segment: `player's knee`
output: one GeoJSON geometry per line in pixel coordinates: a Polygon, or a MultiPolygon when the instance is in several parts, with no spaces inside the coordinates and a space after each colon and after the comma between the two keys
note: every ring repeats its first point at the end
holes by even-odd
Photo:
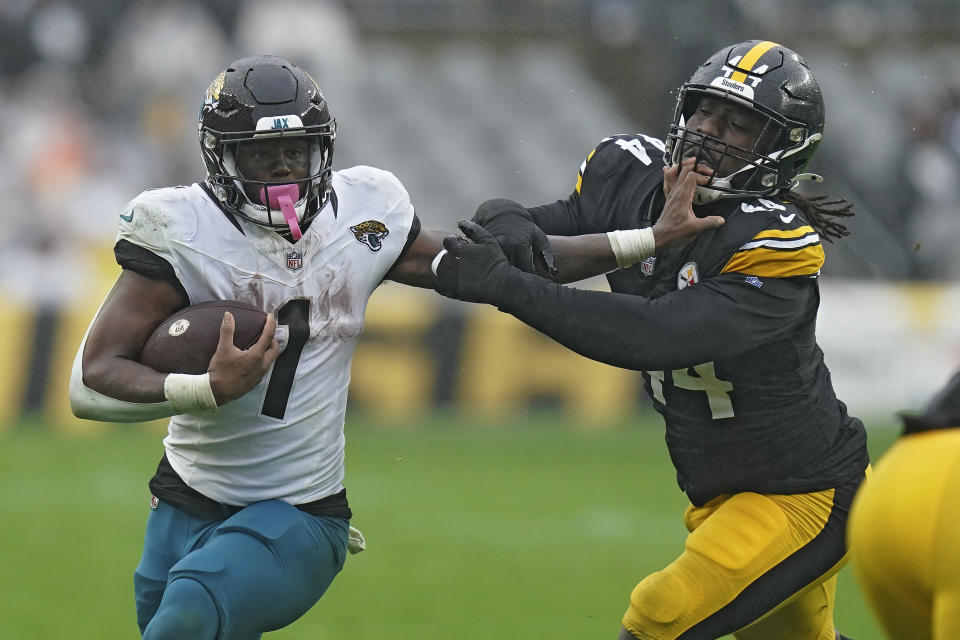
{"type": "Polygon", "coordinates": [[[630,598],[630,605],[623,619],[623,626],[638,638],[659,638],[674,637],[668,634],[673,624],[681,619],[688,609],[690,597],[689,587],[674,574],[666,571],[661,571],[649,575],[634,588],[630,598]]]}
{"type": "Polygon", "coordinates": [[[143,640],[181,640],[185,638],[196,640],[215,640],[219,626],[219,616],[217,608],[207,589],[195,580],[184,578],[173,580],[168,586],[164,593],[160,608],[144,631],[143,640]]]}

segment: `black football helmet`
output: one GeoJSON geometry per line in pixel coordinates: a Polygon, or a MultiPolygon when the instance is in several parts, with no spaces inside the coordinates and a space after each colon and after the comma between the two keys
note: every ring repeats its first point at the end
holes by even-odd
{"type": "Polygon", "coordinates": [[[698,187],[694,199],[695,204],[703,204],[724,197],[769,196],[792,189],[801,180],[823,181],[818,175],[800,173],[807,165],[820,143],[824,128],[824,105],[820,89],[805,60],[792,50],[770,41],[751,40],[724,48],[710,57],[680,89],[673,120],[666,145],[665,160],[669,166],[679,163],[685,148],[701,147],[714,156],[727,155],[740,160],[745,166],[727,176],[714,176],[708,185],[698,187]],[[763,131],[751,150],[731,145],[718,138],[687,129],[685,125],[705,95],[731,100],[761,115],[766,121],[763,131]]]}
{"type": "Polygon", "coordinates": [[[336,123],[317,84],[306,71],[282,58],[274,56],[255,56],[237,60],[217,75],[205,93],[199,116],[199,136],[202,155],[207,169],[207,182],[225,209],[265,227],[284,232],[289,227],[280,211],[267,203],[251,200],[243,188],[251,185],[257,193],[269,183],[252,180],[241,175],[235,161],[238,146],[249,140],[283,136],[305,137],[309,140],[310,166],[308,178],[289,182],[298,184],[300,196],[295,208],[298,221],[303,226],[317,215],[330,199],[333,149],[336,132],[336,123]]]}

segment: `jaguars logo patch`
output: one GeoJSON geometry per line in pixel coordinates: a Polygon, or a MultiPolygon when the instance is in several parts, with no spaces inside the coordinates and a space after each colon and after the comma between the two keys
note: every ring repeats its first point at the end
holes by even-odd
{"type": "Polygon", "coordinates": [[[225,81],[225,71],[221,71],[216,77],[207,89],[204,100],[204,106],[216,107],[225,81]]]}
{"type": "Polygon", "coordinates": [[[389,235],[389,231],[383,223],[375,220],[369,220],[349,228],[359,242],[365,245],[373,252],[377,252],[382,248],[384,239],[389,235]]]}

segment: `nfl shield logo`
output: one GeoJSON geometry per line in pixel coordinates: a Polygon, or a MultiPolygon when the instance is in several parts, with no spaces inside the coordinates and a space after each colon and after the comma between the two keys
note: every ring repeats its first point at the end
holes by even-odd
{"type": "Polygon", "coordinates": [[[294,251],[287,254],[286,259],[286,266],[289,271],[296,272],[302,268],[302,253],[294,251]]]}
{"type": "Polygon", "coordinates": [[[649,257],[641,262],[641,269],[642,273],[646,276],[650,276],[654,273],[656,258],[654,257],[649,257]]]}

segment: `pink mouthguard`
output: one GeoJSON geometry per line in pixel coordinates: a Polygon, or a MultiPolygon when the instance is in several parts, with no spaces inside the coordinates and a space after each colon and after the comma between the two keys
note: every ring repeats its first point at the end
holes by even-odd
{"type": "Polygon", "coordinates": [[[285,184],[281,185],[271,185],[261,189],[259,196],[262,203],[266,204],[271,208],[279,208],[290,229],[292,235],[295,241],[300,239],[302,235],[298,222],[294,204],[299,198],[299,187],[295,184],[285,184]]]}

